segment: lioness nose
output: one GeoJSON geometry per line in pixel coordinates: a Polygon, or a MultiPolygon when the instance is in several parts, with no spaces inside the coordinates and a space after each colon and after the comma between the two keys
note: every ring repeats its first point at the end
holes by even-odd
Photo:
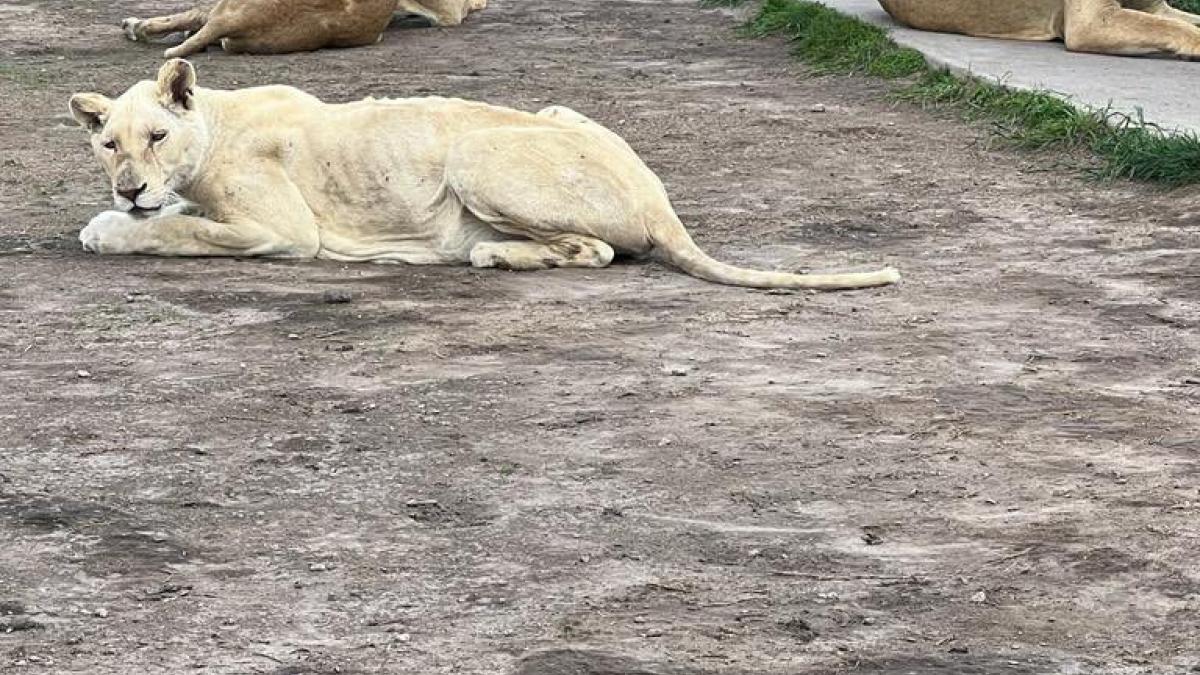
{"type": "Polygon", "coordinates": [[[146,183],[144,183],[138,187],[131,189],[116,189],[115,192],[120,196],[132,202],[136,200],[137,196],[141,194],[147,187],[146,183]]]}

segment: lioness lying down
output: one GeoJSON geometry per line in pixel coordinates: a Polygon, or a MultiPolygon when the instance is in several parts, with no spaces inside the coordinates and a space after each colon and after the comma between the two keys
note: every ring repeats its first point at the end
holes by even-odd
{"type": "Polygon", "coordinates": [[[369,45],[378,42],[397,9],[419,15],[440,26],[458,25],[470,12],[486,8],[487,0],[221,0],[213,6],[202,6],[177,14],[146,19],[127,18],[121,24],[127,38],[136,41],[148,41],[179,32],[192,33],[183,43],[166,50],[166,57],[179,57],[195,54],[218,40],[227,52],[269,54],[314,50],[326,47],[349,47],[369,45]]]}
{"type": "Polygon", "coordinates": [[[101,253],[194,256],[262,256],[435,264],[460,263],[517,270],[607,266],[616,253],[655,253],[689,273],[714,282],[754,287],[840,289],[893,284],[899,276],[892,268],[870,273],[807,275],[746,270],[712,260],[695,245],[672,208],[661,182],[620,137],[580,114],[563,107],[549,107],[536,114],[455,99],[419,98],[328,104],[292,87],[272,86],[226,91],[197,88],[192,65],[178,58],[163,65],[156,80],[137,83],[115,101],[94,93],[75,94],[69,102],[74,117],[91,132],[91,144],[110,179],[117,211],[99,213],[79,235],[85,250],[101,253]],[[175,194],[185,199],[186,206],[171,203],[175,194]]]}
{"type": "Polygon", "coordinates": [[[917,29],[965,34],[973,36],[1029,40],[1063,40],[1069,50],[1120,55],[1170,54],[1189,59],[1200,59],[1200,17],[1172,8],[1163,0],[880,0],[880,4],[897,21],[917,29]]]}

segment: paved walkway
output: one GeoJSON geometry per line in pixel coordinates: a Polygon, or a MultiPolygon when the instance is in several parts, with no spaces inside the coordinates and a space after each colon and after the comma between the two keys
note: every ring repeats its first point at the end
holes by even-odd
{"type": "Polygon", "coordinates": [[[1098,108],[1108,107],[1131,114],[1142,108],[1147,120],[1169,128],[1200,133],[1200,62],[1188,62],[1169,59],[1107,56],[1067,52],[1061,43],[1019,42],[918,31],[899,26],[884,12],[875,0],[821,0],[828,6],[888,28],[897,43],[921,51],[931,63],[994,80],[1016,88],[1049,90],[1085,105],[1098,108]]]}

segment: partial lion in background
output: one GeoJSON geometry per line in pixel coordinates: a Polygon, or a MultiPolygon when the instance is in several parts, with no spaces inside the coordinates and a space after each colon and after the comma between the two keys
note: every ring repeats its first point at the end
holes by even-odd
{"type": "Polygon", "coordinates": [[[1200,16],[1174,9],[1164,0],[880,0],[880,4],[896,21],[916,29],[964,34],[972,36],[1025,40],[1063,40],[1068,50],[1118,55],[1140,55],[1167,54],[1189,59],[1200,59],[1200,16]]]}
{"type": "Polygon", "coordinates": [[[190,34],[183,43],[166,50],[165,57],[179,57],[194,54],[219,41],[226,52],[273,54],[314,50],[327,47],[354,47],[378,43],[397,10],[421,16],[438,26],[459,25],[470,12],[486,8],[487,0],[221,0],[212,6],[202,6],[177,14],[146,19],[126,18],[121,26],[129,40],[149,41],[180,32],[190,34]]]}

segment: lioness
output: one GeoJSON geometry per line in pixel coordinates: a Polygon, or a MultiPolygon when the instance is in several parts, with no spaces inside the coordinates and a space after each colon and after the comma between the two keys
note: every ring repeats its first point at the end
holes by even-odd
{"type": "Polygon", "coordinates": [[[185,12],[147,19],[127,18],[121,24],[127,38],[136,41],[148,41],[178,32],[193,33],[182,43],[165,51],[168,58],[192,55],[218,40],[226,52],[269,54],[314,50],[326,47],[349,47],[369,45],[378,42],[397,9],[424,17],[438,26],[458,25],[470,12],[486,8],[487,0],[221,0],[213,6],[201,6],[185,12]]]}
{"type": "Polygon", "coordinates": [[[165,62],[154,81],[138,82],[115,101],[95,93],[75,94],[69,101],[74,117],[91,132],[91,146],[111,180],[116,211],[102,212],[79,235],[85,249],[97,253],[196,256],[263,256],[425,264],[465,263],[516,270],[608,266],[617,251],[635,254],[655,252],[688,273],[714,282],[754,287],[840,289],[893,284],[899,276],[892,268],[870,273],[810,275],[746,270],[712,260],[694,244],[671,206],[662,183],[619,136],[564,106],[547,108],[536,114],[455,99],[419,98],[328,104],[292,87],[269,86],[227,91],[197,88],[194,68],[185,60],[165,62]],[[191,206],[171,204],[174,194],[184,198],[191,206]]]}
{"type": "Polygon", "coordinates": [[[1029,40],[1063,40],[1068,50],[1120,55],[1170,54],[1189,59],[1200,59],[1200,16],[1174,9],[1163,0],[880,0],[880,4],[897,21],[917,29],[965,34],[974,36],[1029,40]]]}

